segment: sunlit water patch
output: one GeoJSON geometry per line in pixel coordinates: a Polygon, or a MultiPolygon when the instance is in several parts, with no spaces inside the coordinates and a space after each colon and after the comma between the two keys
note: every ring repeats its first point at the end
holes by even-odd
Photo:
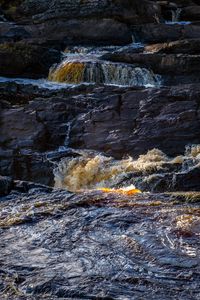
{"type": "Polygon", "coordinates": [[[186,172],[200,164],[200,145],[187,146],[185,155],[179,156],[172,158],[167,157],[163,152],[157,149],[150,150],[144,155],[140,155],[138,159],[134,159],[130,157],[120,160],[116,160],[111,157],[104,156],[104,155],[95,153],[91,154],[89,152],[85,151],[80,152],[81,156],[71,159],[67,158],[63,158],[55,169],[54,171],[55,181],[55,188],[65,188],[70,191],[76,192],[76,191],[92,189],[105,189],[104,192],[114,188],[119,190],[126,187],[122,186],[123,181],[131,175],[134,181],[134,174],[149,175],[161,172],[165,169],[167,165],[172,167],[176,165],[179,169],[179,172],[186,172]]]}
{"type": "Polygon", "coordinates": [[[86,189],[111,188],[117,185],[128,173],[135,172],[144,172],[153,171],[161,169],[163,164],[167,162],[168,160],[167,156],[159,150],[155,149],[150,151],[145,155],[141,155],[138,160],[134,160],[130,157],[126,159],[119,161],[113,159],[113,158],[104,156],[100,154],[92,157],[87,155],[87,153],[83,156],[72,159],[62,159],[58,166],[54,171],[55,179],[55,187],[60,188],[65,188],[71,191],[76,191],[86,189]]]}

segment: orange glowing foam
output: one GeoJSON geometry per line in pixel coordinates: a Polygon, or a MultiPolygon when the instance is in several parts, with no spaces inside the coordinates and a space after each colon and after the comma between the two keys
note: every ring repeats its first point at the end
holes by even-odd
{"type": "Polygon", "coordinates": [[[143,193],[138,189],[133,188],[129,189],[124,188],[126,189],[121,188],[123,189],[118,189],[104,188],[100,188],[97,190],[99,190],[106,193],[115,193],[127,195],[132,195],[140,193],[143,193]]]}

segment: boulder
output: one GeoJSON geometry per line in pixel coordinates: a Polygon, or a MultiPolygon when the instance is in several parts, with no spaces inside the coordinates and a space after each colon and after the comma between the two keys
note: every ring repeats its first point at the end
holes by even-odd
{"type": "Polygon", "coordinates": [[[148,45],[144,47],[144,51],[148,53],[157,53],[176,54],[200,54],[200,39],[187,39],[185,40],[178,40],[176,41],[163,43],[155,44],[148,45]]]}
{"type": "Polygon", "coordinates": [[[200,41],[199,40],[190,45],[189,41],[180,42],[175,42],[160,44],[155,44],[148,46],[144,47],[144,51],[136,51],[131,47],[127,47],[118,51],[106,54],[102,56],[102,59],[115,62],[127,63],[142,67],[149,68],[155,73],[162,75],[162,84],[181,84],[200,82],[199,70],[200,66],[200,57],[198,47],[200,41]],[[192,54],[186,54],[186,49],[190,48],[192,54]],[[181,51],[181,45],[183,45],[183,53],[177,53],[181,51]],[[184,51],[184,44],[186,48],[184,51]]]}
{"type": "Polygon", "coordinates": [[[12,178],[3,176],[0,175],[0,199],[3,196],[8,195],[13,187],[14,185],[12,178]]]}
{"type": "Polygon", "coordinates": [[[168,88],[141,90],[135,90],[127,91],[121,95],[114,96],[107,99],[98,110],[94,110],[87,114],[76,119],[73,123],[70,135],[70,147],[93,149],[104,152],[115,157],[120,158],[127,154],[135,157],[155,147],[162,150],[169,155],[176,155],[184,152],[185,145],[192,143],[199,143],[200,130],[199,109],[200,93],[198,85],[187,85],[168,88]]]}
{"type": "Polygon", "coordinates": [[[189,24],[185,25],[177,24],[168,24],[161,23],[157,24],[148,24],[138,25],[132,26],[132,29],[135,40],[140,42],[153,44],[154,43],[161,43],[174,41],[183,39],[187,39],[200,38],[200,28],[199,24],[189,24]]]}
{"type": "Polygon", "coordinates": [[[0,44],[0,76],[21,77],[25,77],[36,78],[46,76],[48,75],[49,69],[52,65],[60,60],[60,52],[46,48],[36,45],[29,44],[25,42],[18,42],[14,43],[12,42],[10,43],[6,43],[0,44]]]}
{"type": "Polygon", "coordinates": [[[199,21],[200,17],[200,5],[195,5],[191,6],[187,6],[183,8],[181,15],[181,19],[184,20],[195,21],[199,21]]]}

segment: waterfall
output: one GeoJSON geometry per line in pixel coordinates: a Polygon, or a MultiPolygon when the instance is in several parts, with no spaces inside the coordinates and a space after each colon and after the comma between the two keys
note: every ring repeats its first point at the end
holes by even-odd
{"type": "Polygon", "coordinates": [[[157,149],[153,149],[146,154],[141,156],[136,160],[130,157],[119,161],[114,160],[113,158],[104,156],[100,154],[92,157],[86,153],[83,156],[70,159],[63,158],[60,162],[58,166],[54,169],[55,183],[55,188],[65,188],[70,191],[75,192],[81,190],[88,189],[111,188],[115,186],[120,186],[120,182],[122,182],[124,178],[127,178],[127,174],[135,172],[142,172],[146,173],[161,169],[164,164],[169,161],[169,158],[161,151],[157,149]]]}
{"type": "Polygon", "coordinates": [[[59,147],[58,151],[61,152],[66,151],[68,148],[69,143],[69,139],[70,135],[72,122],[70,122],[72,121],[68,122],[65,124],[67,128],[66,133],[66,134],[63,145],[59,147]]]}
{"type": "Polygon", "coordinates": [[[137,85],[135,86],[155,85],[157,82],[157,78],[152,72],[145,68],[135,67],[129,65],[117,63],[108,63],[102,62],[104,63],[92,64],[88,64],[85,69],[84,80],[87,82],[92,82],[108,84],[127,86],[132,86],[137,85]]]}
{"type": "Polygon", "coordinates": [[[68,122],[67,125],[67,129],[66,136],[64,142],[64,147],[68,147],[69,143],[69,139],[71,130],[71,122],[68,122]]]}
{"type": "Polygon", "coordinates": [[[106,84],[126,86],[155,86],[159,85],[159,76],[155,75],[152,71],[145,68],[137,67],[130,64],[108,62],[99,60],[87,61],[73,61],[65,60],[60,64],[53,67],[50,71],[49,76],[49,80],[52,81],[63,82],[73,84],[77,84],[83,82],[89,83],[106,84]]]}
{"type": "Polygon", "coordinates": [[[172,21],[173,23],[178,22],[181,14],[182,10],[181,8],[178,8],[175,10],[170,11],[172,12],[172,21]]]}

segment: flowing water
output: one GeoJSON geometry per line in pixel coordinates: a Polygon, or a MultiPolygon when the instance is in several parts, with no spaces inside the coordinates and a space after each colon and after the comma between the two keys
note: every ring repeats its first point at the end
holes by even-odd
{"type": "MultiPolygon", "coordinates": [[[[100,299],[108,300],[117,299],[121,300],[146,299],[176,299],[187,300],[200,299],[200,210],[199,205],[200,193],[164,194],[141,193],[134,185],[124,185],[129,174],[152,174],[163,171],[167,165],[173,166],[179,164],[179,170],[184,172],[200,164],[200,145],[187,147],[185,155],[170,159],[160,150],[154,149],[134,160],[130,157],[118,160],[90,151],[79,151],[80,156],[72,159],[63,158],[56,166],[54,172],[56,189],[49,189],[34,185],[24,192],[21,185],[9,195],[1,198],[0,205],[0,250],[0,299],[12,300],[17,299],[100,299]]],[[[64,55],[63,61],[50,70],[49,79],[53,81],[43,80],[15,79],[0,78],[0,82],[14,81],[21,84],[30,84],[45,88],[55,89],[85,82],[124,85],[159,85],[159,77],[147,69],[131,65],[106,62],[99,59],[106,49],[97,51],[77,47],[64,55]]],[[[65,141],[58,151],[66,151],[70,135],[71,123],[66,123],[67,129],[65,141]]]]}
{"type": "Polygon", "coordinates": [[[182,8],[177,8],[176,10],[171,10],[172,18],[172,19],[173,20],[164,22],[169,25],[177,25],[175,24],[182,25],[188,25],[192,23],[189,21],[180,21],[181,14],[182,12],[182,8]]]}
{"type": "MultiPolygon", "coordinates": [[[[105,84],[110,85],[133,86],[160,86],[160,76],[154,74],[151,70],[134,65],[121,63],[115,63],[107,61],[101,60],[101,56],[106,53],[110,49],[100,49],[95,51],[90,48],[76,48],[72,50],[74,51],[64,55],[63,61],[59,64],[52,67],[49,73],[49,80],[55,82],[63,82],[72,84],[76,84],[84,82],[89,83],[105,84]]],[[[139,43],[131,45],[134,48],[139,48],[143,46],[139,43]]],[[[111,48],[110,50],[115,50],[116,46],[115,49],[111,48]]]]}
{"type": "Polygon", "coordinates": [[[132,178],[134,173],[149,174],[154,174],[160,172],[165,169],[166,165],[179,165],[179,172],[185,172],[200,164],[200,145],[194,145],[186,148],[185,155],[172,158],[167,157],[163,152],[157,149],[150,150],[147,154],[141,156],[136,160],[130,157],[122,160],[114,160],[113,158],[104,156],[100,154],[92,153],[86,151],[78,152],[82,155],[73,159],[62,159],[58,166],[54,171],[55,179],[55,188],[65,188],[70,191],[75,192],[82,190],[86,190],[102,188],[121,188],[121,183],[127,178],[129,174],[132,174],[132,178]]]}
{"type": "Polygon", "coordinates": [[[27,85],[31,85],[36,86],[39,88],[44,89],[42,88],[47,89],[53,90],[62,89],[73,85],[65,84],[66,83],[51,82],[46,79],[36,79],[18,78],[14,78],[0,77],[0,83],[13,82],[17,83],[18,84],[27,85]]]}
{"type": "Polygon", "coordinates": [[[198,204],[192,204],[174,201],[172,196],[143,194],[130,195],[114,193],[106,193],[99,191],[87,192],[74,195],[64,191],[56,190],[46,193],[40,187],[39,194],[35,188],[27,194],[16,193],[4,198],[5,201],[0,202],[0,231],[1,237],[0,241],[1,253],[0,290],[7,299],[91,299],[175,299],[199,299],[200,293],[199,281],[200,277],[200,244],[199,240],[200,218],[200,209],[198,204]]]}
{"type": "Polygon", "coordinates": [[[178,22],[180,18],[182,11],[182,9],[180,8],[175,9],[177,10],[172,10],[172,22],[178,22]]]}

